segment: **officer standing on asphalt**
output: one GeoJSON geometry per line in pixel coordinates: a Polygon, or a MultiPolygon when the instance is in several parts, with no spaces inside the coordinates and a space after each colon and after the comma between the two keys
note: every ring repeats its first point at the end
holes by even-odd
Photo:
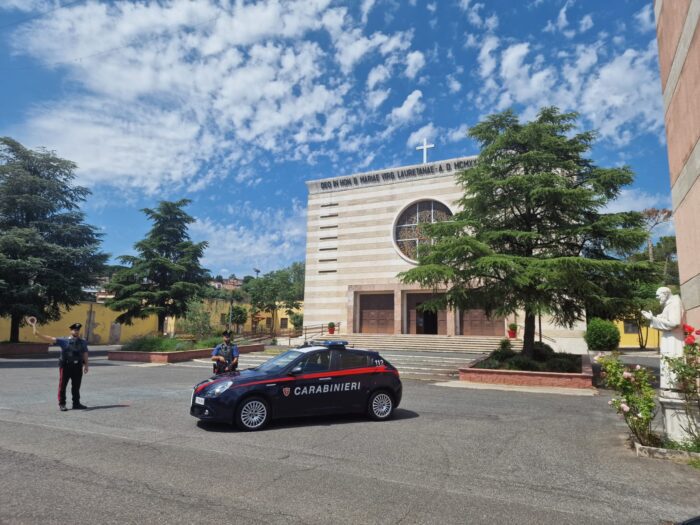
{"type": "Polygon", "coordinates": [[[83,373],[87,374],[89,369],[88,360],[88,349],[86,341],[80,337],[80,331],[83,326],[79,323],[70,324],[71,336],[67,338],[57,338],[34,332],[41,338],[59,346],[61,350],[59,361],[59,379],[58,402],[60,411],[66,411],[66,390],[69,379],[71,381],[72,409],[84,409],[88,408],[80,403],[80,389],[83,373]]]}
{"type": "Polygon", "coordinates": [[[227,330],[222,333],[223,338],[223,342],[217,345],[212,352],[212,361],[214,361],[214,372],[217,374],[233,371],[238,367],[238,359],[239,353],[237,345],[231,343],[231,332],[227,330]]]}

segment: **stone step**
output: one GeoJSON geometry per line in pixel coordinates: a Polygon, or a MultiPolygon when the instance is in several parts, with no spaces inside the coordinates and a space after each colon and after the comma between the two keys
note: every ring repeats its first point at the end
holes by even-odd
{"type": "MultiPolygon", "coordinates": [[[[387,350],[398,351],[445,352],[478,353],[489,352],[497,348],[502,338],[496,337],[441,336],[427,335],[411,335],[407,334],[395,335],[353,334],[336,334],[323,336],[323,340],[347,340],[350,347],[363,348],[381,351],[387,350]]],[[[511,340],[514,350],[519,351],[522,347],[522,340],[515,339],[511,340]]]]}

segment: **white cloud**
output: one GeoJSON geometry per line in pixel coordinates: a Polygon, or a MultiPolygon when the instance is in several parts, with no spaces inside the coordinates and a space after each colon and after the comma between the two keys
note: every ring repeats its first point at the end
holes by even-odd
{"type": "Polygon", "coordinates": [[[645,32],[643,33],[654,31],[656,30],[656,26],[654,18],[654,15],[651,3],[647,3],[642,9],[634,14],[634,18],[637,24],[637,29],[641,32],[645,32]]]}
{"type": "Polygon", "coordinates": [[[379,107],[388,97],[390,93],[390,88],[385,90],[374,90],[369,92],[367,101],[371,109],[375,109],[379,107]]]}
{"type": "Polygon", "coordinates": [[[417,146],[422,144],[424,139],[429,142],[435,139],[437,135],[438,131],[433,124],[434,123],[430,123],[411,133],[406,143],[408,147],[412,147],[417,146]]]}
{"type": "MultiPolygon", "coordinates": [[[[206,1],[87,3],[67,6],[19,26],[11,35],[15,55],[29,55],[48,68],[58,68],[77,89],[33,109],[16,131],[17,138],[30,145],[44,145],[77,162],[82,183],[105,184],[156,194],[166,188],[171,191],[200,189],[231,173],[233,183],[252,186],[261,180],[245,171],[262,151],[289,160],[334,154],[333,149],[355,143],[352,134],[363,134],[361,119],[353,115],[353,107],[362,104],[362,99],[352,92],[354,67],[372,53],[386,64],[373,69],[367,81],[371,108],[380,107],[390,91],[373,89],[390,78],[390,66],[409,56],[407,71],[415,75],[421,66],[422,53],[410,51],[412,32],[376,32],[367,36],[355,25],[346,8],[331,6],[331,0],[263,0],[257,3],[222,4],[206,1]],[[322,32],[334,45],[324,48],[316,41],[322,32]],[[327,148],[322,143],[336,142],[344,145],[327,148]]],[[[37,7],[37,3],[5,0],[2,8],[37,7]]],[[[402,108],[396,108],[395,121],[401,121],[402,108]]],[[[365,15],[375,2],[364,2],[365,15]]]]}
{"type": "Polygon", "coordinates": [[[389,68],[382,64],[373,68],[368,75],[367,82],[368,89],[373,89],[377,84],[382,83],[389,79],[391,74],[389,68]]]}
{"type": "Polygon", "coordinates": [[[606,213],[615,213],[627,211],[640,211],[651,208],[670,208],[671,204],[669,195],[667,193],[663,194],[651,194],[639,189],[630,188],[626,188],[621,190],[619,197],[608,204],[604,211],[606,213]]]}
{"type": "Polygon", "coordinates": [[[594,24],[592,18],[591,14],[587,14],[580,20],[579,27],[579,31],[582,33],[587,31],[592,28],[594,24]]]}
{"type": "Polygon", "coordinates": [[[422,69],[425,64],[425,59],[423,54],[419,51],[413,51],[407,55],[406,60],[406,68],[405,73],[407,77],[413,79],[416,75],[420,69],[422,69]]]}
{"type": "Polygon", "coordinates": [[[421,114],[425,107],[421,101],[422,93],[420,90],[414,90],[404,101],[401,106],[394,108],[389,115],[390,122],[395,125],[400,125],[405,123],[421,114]]]}
{"type": "Polygon", "coordinates": [[[448,88],[451,94],[452,93],[456,93],[460,91],[462,87],[461,83],[455,79],[453,75],[448,75],[447,81],[448,83],[448,88]]]}
{"type": "Polygon", "coordinates": [[[202,259],[203,266],[210,268],[223,267],[230,268],[233,274],[241,276],[251,273],[252,268],[259,268],[263,273],[288,265],[297,260],[299,253],[303,253],[306,233],[306,211],[298,202],[294,202],[291,210],[287,211],[276,208],[255,208],[248,201],[231,209],[229,215],[215,219],[208,217],[199,217],[190,227],[191,238],[198,242],[204,240],[209,243],[202,259]]]}
{"type": "Polygon", "coordinates": [[[492,53],[499,47],[499,39],[493,35],[489,35],[484,38],[478,57],[478,62],[480,67],[479,72],[481,77],[484,78],[490,77],[496,67],[496,58],[492,53]]]}
{"type": "Polygon", "coordinates": [[[447,130],[446,138],[448,142],[458,142],[467,139],[467,134],[469,127],[466,123],[456,128],[451,129],[447,130]]]}
{"type": "Polygon", "coordinates": [[[361,9],[362,23],[366,24],[368,19],[368,15],[371,10],[374,6],[377,0],[363,0],[361,5],[361,9]]]}
{"type": "Polygon", "coordinates": [[[426,9],[432,13],[435,13],[437,9],[437,2],[432,2],[434,3],[427,3],[426,5],[426,9]]]}
{"type": "Polygon", "coordinates": [[[659,134],[663,129],[663,113],[656,61],[656,43],[652,40],[645,50],[628,49],[600,64],[600,59],[609,53],[609,46],[603,40],[591,45],[577,45],[572,52],[560,54],[561,63],[547,63],[541,55],[532,56],[530,44],[526,42],[512,44],[496,56],[482,47],[482,74],[488,74],[474,99],[478,106],[490,112],[495,108],[501,110],[517,105],[524,120],[533,119],[542,106],[555,105],[562,109],[579,111],[589,126],[598,130],[601,136],[619,146],[627,144],[637,135],[648,133],[659,134]],[[490,66],[498,61],[500,65],[497,71],[490,66]]]}

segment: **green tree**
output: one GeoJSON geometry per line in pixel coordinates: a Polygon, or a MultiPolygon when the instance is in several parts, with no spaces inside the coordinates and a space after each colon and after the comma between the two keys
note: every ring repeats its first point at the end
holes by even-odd
{"type": "Polygon", "coordinates": [[[183,327],[186,332],[195,336],[197,340],[201,340],[211,335],[212,331],[210,314],[201,300],[196,297],[187,302],[187,309],[183,321],[183,327]]]}
{"type": "Polygon", "coordinates": [[[647,282],[653,278],[653,268],[647,263],[629,263],[612,257],[617,254],[629,254],[646,240],[641,214],[635,212],[605,213],[601,211],[634,179],[630,168],[598,168],[586,156],[596,136],[590,131],[575,133],[577,113],[560,113],[555,107],[541,109],[535,121],[522,124],[512,110],[492,115],[469,130],[469,135],[481,145],[481,152],[474,167],[460,174],[458,180],[466,192],[459,202],[461,209],[451,220],[423,227],[434,243],[420,247],[418,267],[400,274],[403,281],[418,283],[427,288],[447,290],[431,307],[436,308],[440,303],[461,308],[483,308],[489,314],[508,315],[524,309],[523,354],[531,357],[535,340],[535,321],[539,313],[549,313],[558,324],[568,327],[584,317],[586,307],[604,302],[621,282],[647,282]]]}
{"type": "Polygon", "coordinates": [[[82,296],[82,287],[96,284],[108,255],[99,252],[101,236],[95,227],[85,223],[79,206],[90,194],[89,189],[74,184],[76,164],[58,157],[53,152],[42,149],[35,151],[26,148],[9,137],[0,138],[0,316],[10,317],[10,342],[19,342],[19,330],[26,316],[35,316],[40,323],[60,319],[62,307],[69,308],[79,302],[82,296]]]}
{"type": "Polygon", "coordinates": [[[166,316],[184,316],[187,311],[188,301],[198,294],[209,278],[208,271],[199,265],[207,242],[193,243],[190,239],[187,228],[195,220],[182,209],[192,201],[183,199],[175,202],[161,201],[156,209],[146,208],[142,210],[154,224],[144,239],[134,244],[138,255],[118,257],[126,268],[117,272],[106,288],[114,294],[114,298],[106,302],[111,309],[122,312],[117,318],[117,322],[131,324],[134,318],[145,318],[153,314],[158,315],[158,333],[163,333],[166,316]]]}
{"type": "Polygon", "coordinates": [[[237,334],[240,330],[240,326],[244,325],[248,318],[248,314],[247,310],[244,306],[240,305],[231,305],[230,314],[230,321],[236,328],[235,330],[237,334]]]}
{"type": "Polygon", "coordinates": [[[303,263],[294,263],[289,267],[267,273],[259,277],[244,281],[243,288],[248,295],[253,309],[253,314],[258,311],[271,313],[273,332],[276,325],[277,312],[280,307],[284,308],[288,314],[300,307],[303,297],[305,272],[303,263]]]}

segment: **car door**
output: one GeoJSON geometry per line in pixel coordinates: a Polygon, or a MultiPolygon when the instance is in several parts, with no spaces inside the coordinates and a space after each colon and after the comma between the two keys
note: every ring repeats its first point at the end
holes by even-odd
{"type": "Polygon", "coordinates": [[[333,359],[334,374],[336,374],[335,382],[338,383],[337,398],[337,405],[344,411],[365,411],[371,380],[372,364],[370,364],[370,355],[366,352],[347,350],[333,350],[334,354],[333,359]]]}
{"type": "Polygon", "coordinates": [[[330,352],[327,348],[309,353],[296,363],[292,370],[295,377],[289,386],[288,395],[282,399],[283,408],[280,415],[306,415],[329,412],[333,410],[335,406],[332,399],[332,385],[335,379],[330,373],[330,352]]]}

